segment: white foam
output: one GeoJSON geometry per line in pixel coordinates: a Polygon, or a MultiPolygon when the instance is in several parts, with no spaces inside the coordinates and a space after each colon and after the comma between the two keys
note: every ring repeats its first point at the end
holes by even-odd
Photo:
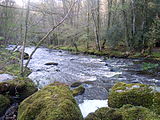
{"type": "Polygon", "coordinates": [[[94,112],[98,109],[104,107],[108,107],[108,100],[83,100],[85,101],[81,104],[79,104],[80,109],[84,118],[90,113],[94,112]]]}
{"type": "Polygon", "coordinates": [[[107,73],[103,76],[108,77],[113,77],[113,76],[122,74],[122,72],[105,72],[107,73]]]}

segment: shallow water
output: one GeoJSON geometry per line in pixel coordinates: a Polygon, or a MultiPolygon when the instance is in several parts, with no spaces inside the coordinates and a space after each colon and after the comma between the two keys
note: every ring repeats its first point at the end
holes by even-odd
{"type": "MultiPolygon", "coordinates": [[[[30,62],[28,67],[33,71],[29,76],[30,80],[31,79],[41,88],[47,85],[56,81],[59,81],[67,84],[70,85],[75,82],[80,81],[85,88],[86,89],[84,94],[79,96],[75,97],[79,105],[84,116],[85,116],[89,113],[95,111],[97,107],[103,107],[107,106],[108,91],[116,82],[137,83],[141,83],[153,85],[160,86],[160,72],[155,73],[154,75],[146,74],[142,74],[141,69],[142,71],[142,66],[143,60],[139,60],[133,59],[135,60],[127,59],[121,59],[113,58],[105,60],[104,59],[103,57],[99,57],[86,55],[74,55],[69,52],[65,51],[57,50],[52,50],[45,48],[39,48],[33,56],[30,62]],[[59,64],[57,66],[53,65],[48,66],[44,64],[49,62],[54,62],[59,64]]],[[[27,47],[25,51],[26,52],[30,54],[34,48],[35,47],[27,47]]]]}

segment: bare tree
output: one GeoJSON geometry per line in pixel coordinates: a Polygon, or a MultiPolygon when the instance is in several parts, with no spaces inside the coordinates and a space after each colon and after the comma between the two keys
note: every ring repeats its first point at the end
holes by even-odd
{"type": "Polygon", "coordinates": [[[46,40],[49,35],[58,27],[66,20],[74,6],[77,2],[76,0],[70,7],[68,11],[68,12],[64,17],[57,25],[53,26],[52,30],[51,28],[50,31],[48,31],[46,35],[38,42],[35,48],[30,55],[28,60],[25,65],[25,68],[23,72],[24,73],[33,55],[42,43],[45,39],[46,40]]]}
{"type": "Polygon", "coordinates": [[[92,9],[91,13],[92,11],[92,16],[94,24],[94,30],[96,42],[96,46],[99,51],[101,51],[100,35],[100,0],[95,0],[97,1],[93,1],[92,4],[92,9]],[[96,9],[93,8],[93,7],[96,3],[96,9]]]}
{"type": "Polygon", "coordinates": [[[26,43],[28,31],[28,22],[29,14],[30,4],[30,0],[28,0],[27,4],[27,8],[25,22],[25,30],[23,43],[22,47],[21,56],[21,62],[20,66],[21,76],[24,76],[23,64],[24,54],[26,43]]]}

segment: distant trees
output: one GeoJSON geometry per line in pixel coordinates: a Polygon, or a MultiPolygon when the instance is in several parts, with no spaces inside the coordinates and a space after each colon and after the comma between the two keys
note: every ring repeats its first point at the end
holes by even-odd
{"type": "Polygon", "coordinates": [[[16,17],[15,15],[17,11],[11,8],[14,6],[15,6],[15,2],[12,0],[1,0],[0,3],[1,7],[0,5],[0,36],[3,36],[4,37],[3,44],[6,44],[10,42],[15,38],[16,38],[16,34],[13,32],[16,31],[17,28],[16,23],[17,22],[16,17]]]}
{"type": "Polygon", "coordinates": [[[154,21],[151,27],[150,28],[150,29],[146,35],[147,39],[148,37],[148,43],[147,41],[149,49],[150,54],[153,47],[160,47],[160,19],[158,16],[154,21]]]}
{"type": "MultiPolygon", "coordinates": [[[[154,43],[152,38],[150,38],[146,35],[152,33],[154,21],[160,17],[160,0],[82,0],[84,1],[78,0],[76,6],[71,11],[69,16],[63,24],[51,33],[43,43],[43,45],[52,46],[66,46],[75,47],[76,50],[83,48],[84,49],[96,49],[100,51],[106,48],[115,48],[119,46],[123,46],[128,51],[140,51],[149,48],[150,43],[154,43]]],[[[30,15],[28,19],[28,36],[27,44],[36,44],[47,32],[63,18],[69,9],[70,5],[76,0],[64,0],[60,1],[52,0],[47,0],[40,3],[30,2],[30,15]]],[[[13,0],[0,0],[0,23],[0,36],[5,38],[1,44],[6,44],[17,43],[18,40],[21,44],[24,37],[25,25],[25,14],[21,14],[26,12],[27,8],[18,6],[16,4],[13,0]]]]}

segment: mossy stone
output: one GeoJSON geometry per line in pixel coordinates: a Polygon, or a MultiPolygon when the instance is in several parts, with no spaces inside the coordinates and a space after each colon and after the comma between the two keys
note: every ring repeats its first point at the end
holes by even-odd
{"type": "Polygon", "coordinates": [[[37,89],[34,83],[30,79],[26,78],[22,78],[18,77],[19,78],[14,78],[16,79],[12,80],[5,82],[0,82],[0,94],[16,95],[19,95],[21,99],[23,99],[31,95],[32,94],[37,91],[37,89]]]}
{"type": "Polygon", "coordinates": [[[93,113],[91,113],[84,119],[87,120],[122,120],[122,115],[116,111],[116,109],[104,107],[105,108],[101,108],[97,110],[93,113]]]}
{"type": "Polygon", "coordinates": [[[119,108],[101,108],[96,111],[97,112],[91,113],[84,119],[87,120],[160,120],[160,117],[156,114],[148,109],[144,107],[140,106],[124,105],[123,107],[119,108]]]}
{"type": "Polygon", "coordinates": [[[160,92],[155,92],[157,93],[154,93],[153,105],[151,106],[151,110],[160,115],[160,92]]]}
{"type": "Polygon", "coordinates": [[[18,112],[18,120],[83,120],[83,118],[79,108],[73,96],[72,97],[72,92],[67,85],[61,83],[55,82],[57,83],[54,83],[45,87],[34,94],[26,99],[20,104],[18,112]]]}
{"type": "Polygon", "coordinates": [[[115,84],[110,91],[109,95],[108,102],[109,107],[115,108],[119,108],[123,106],[124,105],[129,104],[137,106],[142,106],[147,108],[150,109],[155,112],[155,113],[160,115],[160,92],[156,91],[153,86],[146,85],[142,84],[134,83],[136,84],[128,84],[121,82],[116,84],[115,84]]]}
{"type": "Polygon", "coordinates": [[[0,117],[2,115],[9,106],[10,104],[10,100],[6,97],[5,96],[0,94],[0,117]]]}
{"type": "Polygon", "coordinates": [[[85,91],[85,87],[84,89],[83,85],[80,86],[72,90],[73,94],[73,96],[75,96],[82,95],[85,91]]]}
{"type": "Polygon", "coordinates": [[[126,104],[129,104],[137,106],[141,106],[149,108],[153,105],[153,99],[154,95],[153,93],[153,89],[150,88],[150,86],[142,84],[137,83],[133,84],[128,84],[120,82],[120,83],[115,84],[109,93],[108,103],[109,107],[115,108],[119,108],[126,104]]]}
{"type": "Polygon", "coordinates": [[[140,106],[125,105],[116,111],[120,114],[122,114],[123,118],[123,120],[160,120],[160,117],[156,114],[150,110],[144,107],[140,106]]]}

